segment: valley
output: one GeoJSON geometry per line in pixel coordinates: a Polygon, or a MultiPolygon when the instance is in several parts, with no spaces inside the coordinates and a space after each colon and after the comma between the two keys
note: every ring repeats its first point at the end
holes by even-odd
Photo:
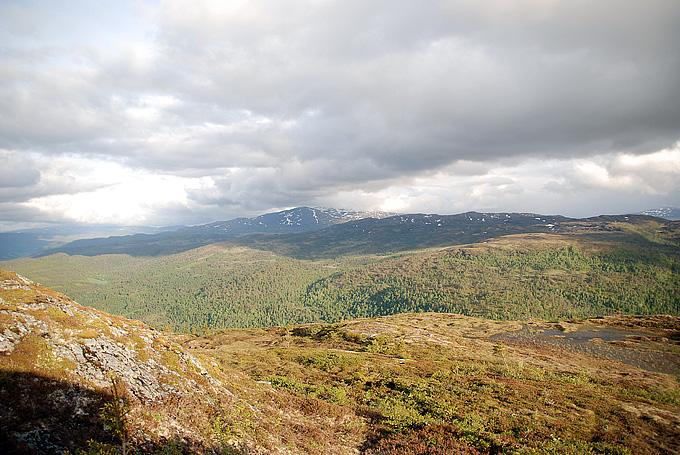
{"type": "MultiPolygon", "coordinates": [[[[0,267],[12,270],[67,294],[83,304],[142,321],[157,328],[169,327],[179,332],[269,326],[315,322],[336,322],[347,318],[372,317],[408,312],[431,311],[499,319],[521,319],[529,316],[551,319],[630,314],[680,314],[680,249],[678,245],[679,222],[664,222],[647,217],[631,220],[620,218],[583,222],[564,222],[545,231],[545,218],[530,217],[536,224],[528,224],[525,232],[489,238],[488,230],[481,242],[431,246],[432,221],[422,225],[423,233],[410,226],[412,238],[400,230],[391,234],[395,220],[385,219],[371,248],[377,251],[380,244],[394,249],[366,253],[363,231],[348,237],[344,231],[353,227],[337,224],[330,230],[299,234],[246,237],[166,255],[136,256],[122,254],[72,255],[60,253],[38,258],[24,258],[0,263],[0,267]],[[348,254],[330,254],[341,248],[348,254]]],[[[475,226],[483,222],[481,217],[466,222],[475,226]]],[[[505,231],[509,228],[504,217],[498,225],[505,231]]],[[[415,224],[408,218],[398,226],[415,224]]],[[[459,238],[453,235],[448,242],[456,242],[459,238]]]]}

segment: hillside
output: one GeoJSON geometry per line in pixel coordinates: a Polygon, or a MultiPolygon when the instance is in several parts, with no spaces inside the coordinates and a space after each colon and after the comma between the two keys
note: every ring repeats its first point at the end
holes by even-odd
{"type": "Polygon", "coordinates": [[[680,386],[676,378],[680,368],[680,319],[672,317],[613,317],[557,323],[535,320],[499,322],[448,314],[422,313],[282,328],[223,331],[209,336],[186,337],[183,345],[194,351],[216,359],[219,363],[271,384],[273,388],[350,409],[365,420],[366,438],[361,451],[368,454],[637,454],[680,453],[680,386]]]}
{"type": "Polygon", "coordinates": [[[61,454],[65,449],[73,453],[109,453],[123,444],[113,431],[111,422],[121,422],[127,448],[139,453],[307,454],[585,454],[654,454],[680,453],[680,386],[680,318],[666,316],[640,317],[620,316],[556,323],[532,319],[521,322],[501,322],[437,313],[406,314],[338,323],[223,331],[200,336],[163,334],[143,324],[81,306],[62,295],[12,273],[0,271],[0,445],[4,453],[61,454]],[[112,404],[123,403],[118,412],[112,404]]]}
{"type": "Polygon", "coordinates": [[[122,444],[106,417],[122,423],[128,446],[142,452],[163,453],[180,453],[184,452],[245,454],[278,453],[310,453],[311,448],[324,447],[322,453],[350,453],[361,441],[360,420],[343,409],[311,410],[306,400],[280,393],[231,369],[221,367],[212,360],[191,355],[170,337],[136,321],[114,316],[81,306],[62,295],[9,272],[0,271],[0,402],[0,446],[2,453],[56,454],[90,448],[95,453],[108,453],[122,444]],[[114,392],[125,405],[116,413],[110,406],[116,403],[114,392]],[[276,432],[265,431],[276,427],[276,432]]]}
{"type": "Polygon", "coordinates": [[[0,232],[0,260],[10,260],[15,258],[26,257],[38,254],[48,249],[53,249],[78,239],[89,238],[96,238],[106,236],[115,236],[119,237],[136,233],[152,234],[179,229],[179,226],[160,227],[140,226],[93,225],[73,224],[58,224],[46,227],[26,229],[10,232],[0,232]]]}
{"type": "Polygon", "coordinates": [[[341,318],[372,317],[403,312],[426,311],[446,312],[508,320],[535,317],[550,319],[609,315],[620,312],[628,314],[680,314],[680,255],[661,249],[642,248],[621,242],[597,241],[565,235],[530,234],[505,236],[478,244],[427,250],[384,260],[364,267],[336,273],[313,284],[304,295],[303,303],[318,310],[322,320],[337,320],[341,318]]]}
{"type": "Polygon", "coordinates": [[[530,316],[550,319],[599,316],[621,313],[680,315],[680,223],[645,217],[605,217],[573,221],[536,216],[466,214],[446,219],[428,216],[353,221],[310,233],[247,238],[218,243],[170,255],[152,256],[108,255],[86,256],[57,254],[41,258],[9,261],[0,266],[16,271],[98,309],[136,319],[158,328],[170,326],[177,331],[271,326],[312,322],[334,322],[355,317],[375,317],[403,312],[434,311],[511,320],[530,316]],[[450,235],[451,231],[463,229],[468,234],[450,235]]]}

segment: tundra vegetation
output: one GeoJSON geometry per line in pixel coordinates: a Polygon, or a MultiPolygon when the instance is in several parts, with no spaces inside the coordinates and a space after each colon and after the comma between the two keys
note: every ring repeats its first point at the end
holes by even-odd
{"type": "Polygon", "coordinates": [[[680,319],[669,316],[632,317],[616,316],[556,323],[533,319],[522,323],[497,321],[440,313],[413,313],[332,323],[277,328],[221,331],[210,335],[184,337],[183,345],[197,354],[217,361],[226,368],[237,369],[279,391],[285,391],[322,411],[331,408],[347,410],[359,420],[365,438],[360,451],[369,454],[622,454],[679,453],[680,395],[680,319]],[[550,328],[564,334],[592,332],[589,344],[600,347],[596,355],[543,342],[537,335],[550,328]],[[659,356],[661,368],[647,370],[631,365],[637,357],[659,356]],[[623,340],[603,341],[596,336],[607,329],[613,329],[623,340]],[[528,327],[528,335],[517,341],[508,336],[521,327],[528,327]],[[647,336],[631,335],[643,331],[647,336]]]}

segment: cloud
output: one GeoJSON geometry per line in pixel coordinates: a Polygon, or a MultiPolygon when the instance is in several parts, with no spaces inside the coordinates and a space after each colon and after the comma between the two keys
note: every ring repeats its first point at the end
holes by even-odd
{"type": "Polygon", "coordinates": [[[680,57],[675,49],[680,41],[680,3],[674,0],[631,1],[537,0],[469,2],[343,1],[272,0],[260,2],[163,0],[159,2],[28,2],[0,5],[0,149],[13,156],[12,166],[26,171],[1,176],[0,201],[29,204],[52,215],[84,220],[129,220],[225,218],[290,206],[328,202],[366,208],[397,207],[417,211],[536,207],[577,212],[597,211],[618,194],[644,195],[644,199],[620,199],[633,204],[679,203],[674,164],[680,132],[680,57]],[[95,202],[142,191],[137,181],[165,188],[166,199],[157,194],[130,206],[97,210],[95,202]],[[588,208],[578,208],[569,193],[592,194],[588,208]],[[563,209],[547,203],[559,194],[563,209]]]}
{"type": "Polygon", "coordinates": [[[0,162],[2,162],[0,169],[0,188],[6,189],[9,188],[22,188],[36,184],[40,178],[40,171],[36,169],[35,164],[30,158],[7,150],[0,150],[0,162]]]}
{"type": "Polygon", "coordinates": [[[680,190],[680,143],[676,143],[674,147],[650,154],[642,155],[621,154],[613,156],[601,157],[599,161],[585,160],[575,165],[574,176],[577,185],[581,186],[606,189],[629,193],[662,194],[669,194],[680,190]]]}
{"type": "Polygon", "coordinates": [[[155,220],[149,218],[149,213],[160,212],[167,209],[175,210],[178,205],[190,210],[189,192],[212,187],[215,183],[209,178],[189,179],[166,175],[151,174],[145,171],[126,169],[105,162],[87,162],[92,182],[100,182],[95,186],[88,189],[81,188],[70,193],[53,194],[32,198],[21,204],[26,207],[35,209],[66,221],[117,224],[154,224],[155,220]]]}

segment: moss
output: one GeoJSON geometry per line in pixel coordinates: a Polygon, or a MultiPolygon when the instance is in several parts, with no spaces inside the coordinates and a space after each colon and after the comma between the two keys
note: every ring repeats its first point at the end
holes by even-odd
{"type": "Polygon", "coordinates": [[[56,307],[52,306],[48,306],[45,310],[46,315],[58,322],[62,322],[63,320],[71,318],[69,315],[60,309],[56,307]]]}
{"type": "Polygon", "coordinates": [[[144,362],[148,361],[151,357],[148,351],[148,345],[139,335],[133,334],[128,339],[131,343],[137,355],[137,357],[140,361],[144,362]]]}
{"type": "Polygon", "coordinates": [[[18,289],[9,289],[9,290],[0,288],[0,296],[6,303],[12,307],[16,308],[16,305],[22,303],[32,300],[36,295],[35,291],[30,290],[18,289]]]}
{"type": "MultiPolygon", "coordinates": [[[[4,313],[5,312],[0,312],[0,327],[5,327],[13,325],[14,321],[15,318],[10,314],[4,313]]],[[[3,308],[0,306],[1,310],[6,308],[3,308]]]]}
{"type": "Polygon", "coordinates": [[[61,377],[63,373],[75,370],[77,366],[75,363],[67,359],[55,356],[49,343],[46,339],[38,335],[32,333],[23,337],[20,342],[16,344],[15,349],[9,357],[9,370],[16,372],[30,372],[46,374],[52,377],[61,377]]]}
{"type": "Polygon", "coordinates": [[[180,372],[182,370],[180,366],[180,356],[175,352],[169,349],[163,349],[160,354],[161,356],[161,361],[160,363],[169,369],[176,372],[180,372]]]}
{"type": "Polygon", "coordinates": [[[98,331],[96,329],[92,328],[86,328],[81,330],[77,333],[77,337],[83,339],[92,339],[96,338],[100,335],[98,331]]]}

